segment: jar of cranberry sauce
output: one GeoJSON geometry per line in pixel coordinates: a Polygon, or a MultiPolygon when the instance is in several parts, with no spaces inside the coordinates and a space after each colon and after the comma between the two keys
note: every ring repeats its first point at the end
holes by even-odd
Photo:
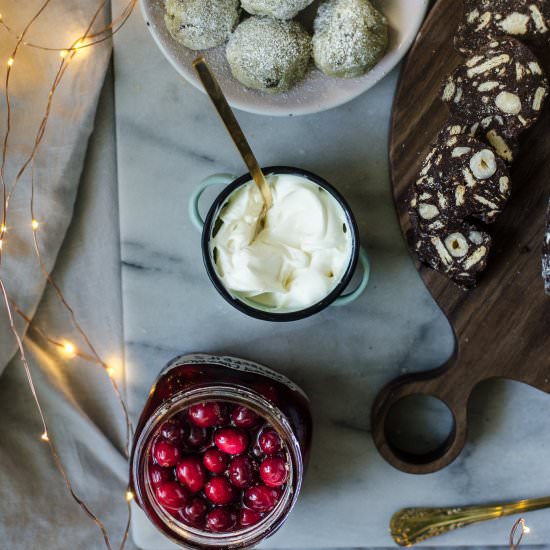
{"type": "Polygon", "coordinates": [[[131,457],[131,484],[137,502],[156,527],[177,544],[191,549],[240,549],[254,546],[277,531],[285,521],[298,498],[311,446],[312,424],[308,398],[301,389],[285,377],[263,366],[241,359],[200,354],[177,357],[162,371],[152,389],[137,426],[131,457]]]}

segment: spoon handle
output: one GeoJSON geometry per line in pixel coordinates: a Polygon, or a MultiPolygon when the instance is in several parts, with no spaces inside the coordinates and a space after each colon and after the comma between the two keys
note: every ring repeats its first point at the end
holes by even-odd
{"type": "Polygon", "coordinates": [[[246,165],[253,179],[258,186],[268,210],[272,206],[272,194],[264,175],[235,116],[226,99],[215,77],[210,70],[204,58],[200,56],[193,62],[193,66],[213,104],[232,138],[246,165]]]}
{"type": "Polygon", "coordinates": [[[396,543],[401,546],[412,546],[423,541],[459,528],[489,520],[542,509],[550,508],[550,497],[544,497],[494,505],[445,508],[408,508],[398,511],[392,518],[390,524],[391,535],[396,543]]]}

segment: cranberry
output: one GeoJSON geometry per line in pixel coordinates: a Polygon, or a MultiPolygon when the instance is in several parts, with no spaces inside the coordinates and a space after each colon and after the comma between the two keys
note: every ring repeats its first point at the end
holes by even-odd
{"type": "Polygon", "coordinates": [[[282,443],[280,437],[274,429],[268,428],[261,433],[259,440],[259,444],[261,449],[265,454],[270,455],[274,454],[281,451],[282,447],[282,443]]]}
{"type": "Polygon", "coordinates": [[[243,453],[248,447],[248,436],[243,431],[233,428],[222,428],[215,433],[214,440],[217,447],[224,452],[231,455],[238,455],[243,453]]]}
{"type": "Polygon", "coordinates": [[[243,489],[251,486],[254,482],[256,478],[256,471],[252,462],[251,459],[245,456],[236,456],[231,462],[229,468],[229,478],[232,485],[240,489],[243,489]]]}
{"type": "Polygon", "coordinates": [[[246,508],[242,508],[239,512],[238,520],[240,527],[246,527],[254,525],[258,523],[262,518],[261,514],[252,510],[246,508]]]}
{"type": "Polygon", "coordinates": [[[268,512],[274,508],[280,496],[280,491],[275,488],[271,488],[264,485],[257,485],[246,490],[244,496],[244,502],[246,506],[257,512],[268,512]]]}
{"type": "Polygon", "coordinates": [[[154,464],[149,466],[149,475],[152,486],[155,487],[171,480],[171,474],[170,470],[165,469],[157,465],[154,464]]]}
{"type": "Polygon", "coordinates": [[[239,427],[237,428],[249,429],[253,427],[257,424],[259,420],[259,416],[253,411],[243,406],[236,406],[231,413],[231,417],[235,426],[239,427]]]}
{"type": "Polygon", "coordinates": [[[183,518],[193,525],[198,526],[203,525],[205,520],[206,514],[208,510],[208,506],[206,502],[203,498],[199,497],[194,497],[185,507],[182,514],[183,518]]]}
{"type": "Polygon", "coordinates": [[[187,499],[187,494],[184,488],[179,483],[171,481],[158,486],[155,490],[156,497],[159,503],[164,507],[171,510],[179,510],[185,506],[187,499]]]}
{"type": "Polygon", "coordinates": [[[258,393],[262,394],[264,398],[273,403],[277,405],[279,401],[279,395],[277,389],[271,384],[266,382],[262,382],[257,385],[256,389],[258,393]]]}
{"type": "Polygon", "coordinates": [[[207,525],[210,530],[214,532],[227,532],[234,528],[236,521],[236,516],[235,511],[230,508],[215,508],[207,515],[207,525]]]}
{"type": "Polygon", "coordinates": [[[203,457],[203,463],[206,469],[211,472],[215,474],[220,474],[224,473],[227,468],[229,460],[228,456],[216,448],[212,448],[207,450],[203,457]]]}
{"type": "Polygon", "coordinates": [[[153,446],[153,456],[157,463],[158,464],[163,467],[172,467],[176,465],[180,457],[180,452],[177,446],[161,438],[156,440],[153,446]]]}
{"type": "Polygon", "coordinates": [[[200,427],[205,428],[216,426],[225,423],[226,419],[226,414],[224,406],[216,402],[204,402],[191,406],[189,409],[189,417],[193,423],[200,427]]]}
{"type": "Polygon", "coordinates": [[[204,486],[206,479],[206,473],[199,457],[195,456],[186,456],[177,464],[176,471],[176,475],[181,484],[185,486],[190,492],[195,493],[201,490],[204,486]]]}
{"type": "Polygon", "coordinates": [[[231,485],[225,477],[212,477],[205,486],[205,493],[208,499],[213,503],[217,505],[224,505],[228,504],[234,500],[236,495],[235,489],[231,485]]]}
{"type": "Polygon", "coordinates": [[[174,418],[167,421],[162,425],[160,429],[160,433],[164,439],[172,443],[176,444],[180,444],[185,438],[187,434],[187,427],[184,423],[179,420],[174,418]]]}
{"type": "Polygon", "coordinates": [[[286,483],[288,476],[288,470],[287,465],[284,459],[279,457],[269,457],[263,461],[260,467],[260,474],[261,478],[266,485],[270,487],[278,487],[286,483]]]}
{"type": "Polygon", "coordinates": [[[199,449],[203,447],[210,442],[210,438],[211,438],[209,430],[193,425],[191,425],[188,436],[186,442],[188,447],[195,449],[199,449]]]}

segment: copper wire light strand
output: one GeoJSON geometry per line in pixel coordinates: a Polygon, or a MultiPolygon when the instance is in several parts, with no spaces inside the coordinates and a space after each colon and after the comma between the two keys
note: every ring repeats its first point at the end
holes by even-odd
{"type": "MultiPolygon", "coordinates": [[[[78,50],[96,45],[109,39],[120,30],[132,13],[136,5],[138,0],[131,0],[122,11],[120,16],[113,20],[111,23],[94,33],[88,34],[87,39],[92,40],[75,48],[74,47],[53,47],[41,45],[26,41],[22,41],[22,45],[27,47],[44,51],[57,52],[69,51],[74,48],[78,50]],[[94,40],[104,34],[108,34],[98,40],[94,40]]],[[[13,35],[17,36],[17,33],[0,18],[0,26],[13,35]]]]}
{"type": "Polygon", "coordinates": [[[509,544],[510,550],[516,550],[520,546],[523,539],[525,533],[527,532],[524,518],[519,518],[515,523],[510,534],[509,540],[509,544]]]}
{"type": "Polygon", "coordinates": [[[39,399],[34,384],[28,361],[23,344],[15,325],[8,295],[3,281],[0,277],[0,288],[4,302],[6,306],[11,330],[17,343],[21,361],[22,361],[29,386],[42,423],[43,429],[42,439],[47,442],[57,468],[62,476],[69,491],[72,497],[80,506],[89,517],[94,521],[101,531],[107,548],[112,549],[106,529],[100,519],[91,511],[83,500],[78,497],[73,488],[70,480],[54,445],[49,436],[48,425],[39,399]]]}
{"type": "MultiPolygon", "coordinates": [[[[50,115],[53,98],[70,62],[80,48],[93,46],[111,38],[126,22],[135,7],[137,0],[131,0],[118,18],[95,33],[91,33],[92,27],[107,4],[107,0],[103,0],[91,20],[82,37],[67,48],[60,49],[68,52],[62,59],[50,89],[45,112],[38,129],[31,152],[18,172],[10,189],[6,186],[5,171],[12,118],[12,111],[9,87],[12,66],[21,45],[49,51],[60,51],[55,48],[43,47],[26,42],[24,38],[29,29],[51,1],[46,0],[27,24],[21,34],[17,34],[0,18],[0,24],[10,32],[16,34],[17,42],[8,63],[5,85],[5,98],[7,109],[7,123],[3,142],[0,172],[3,191],[3,220],[0,231],[0,245],[4,239],[10,199],[27,168],[31,165],[31,193],[30,208],[32,224],[34,249],[42,272],[47,281],[53,288],[59,300],[68,313],[72,323],[91,352],[91,355],[75,349],[73,354],[99,365],[110,374],[110,378],[113,389],[121,405],[126,423],[126,455],[128,455],[132,429],[127,406],[109,367],[102,359],[88,336],[79,323],[75,313],[44,264],[36,234],[38,226],[34,216],[35,187],[34,182],[34,162],[45,134],[50,115]],[[92,39],[102,36],[97,41],[92,39]],[[89,38],[93,41],[85,43],[89,38]]],[[[112,549],[108,534],[101,520],[90,510],[86,504],[74,491],[70,480],[54,444],[49,437],[46,420],[36,390],[23,344],[14,322],[13,311],[25,320],[30,329],[34,330],[51,344],[66,349],[66,344],[52,338],[43,331],[31,325],[31,319],[23,313],[14,301],[10,299],[3,281],[0,276],[0,289],[7,312],[11,331],[16,341],[20,356],[24,366],[26,377],[44,429],[42,439],[47,442],[56,466],[62,476],[71,496],[100,529],[107,549],[112,549]]],[[[127,542],[131,518],[131,492],[127,489],[127,503],[128,513],[127,520],[120,546],[122,550],[127,542]]],[[[0,246],[0,270],[2,256],[0,246]]]]}
{"type": "MultiPolygon", "coordinates": [[[[2,227],[6,227],[7,209],[7,189],[5,181],[5,168],[9,139],[11,128],[11,101],[9,87],[11,72],[14,61],[17,55],[18,50],[22,43],[25,36],[33,24],[40,16],[52,0],[45,0],[39,9],[29,21],[17,39],[15,46],[10,57],[11,63],[8,63],[5,81],[5,100],[7,112],[6,113],[6,130],[4,136],[2,147],[2,159],[0,167],[0,180],[2,185],[3,203],[2,227]]],[[[2,249],[0,249],[0,263],[2,256],[2,249]]]]}

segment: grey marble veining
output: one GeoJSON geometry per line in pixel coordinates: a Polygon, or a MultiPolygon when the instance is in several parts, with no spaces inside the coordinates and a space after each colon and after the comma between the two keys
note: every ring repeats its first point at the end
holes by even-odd
{"type": "MultiPolygon", "coordinates": [[[[281,532],[263,545],[267,548],[371,547],[391,545],[387,521],[399,507],[465,504],[550,494],[550,398],[529,388],[503,382],[487,383],[476,391],[471,404],[471,432],[465,453],[445,471],[420,477],[403,474],[388,466],[377,453],[371,440],[369,413],[373,398],[385,383],[401,373],[438,367],[451,355],[453,344],[450,327],[425,289],[407,253],[396,222],[389,182],[387,154],[389,115],[398,73],[393,73],[371,91],[346,106],[318,115],[283,120],[239,113],[239,119],[263,165],[285,164],[306,168],[328,179],[344,194],[352,206],[373,264],[373,277],[365,296],[347,308],[332,308],[312,318],[292,324],[275,325],[247,318],[227,305],[210,284],[202,265],[199,236],[187,216],[187,202],[198,181],[214,172],[244,173],[243,167],[206,97],[179,78],[157,49],[139,15],[115,39],[116,104],[122,253],[124,322],[129,400],[132,414],[138,416],[151,384],[162,366],[176,354],[193,351],[224,353],[250,358],[287,374],[305,389],[312,401],[316,430],[312,462],[297,509],[281,532]]],[[[504,544],[513,521],[509,519],[458,531],[430,543],[455,546],[504,544]]],[[[133,526],[136,542],[147,550],[169,548],[140,515],[133,526]]],[[[533,531],[528,542],[540,544],[550,540],[549,512],[537,512],[528,519],[533,531]]],[[[425,409],[421,415],[408,415],[413,424],[433,422],[435,433],[444,434],[448,427],[435,408],[425,409]]],[[[205,208],[215,194],[204,195],[205,208]]]]}

